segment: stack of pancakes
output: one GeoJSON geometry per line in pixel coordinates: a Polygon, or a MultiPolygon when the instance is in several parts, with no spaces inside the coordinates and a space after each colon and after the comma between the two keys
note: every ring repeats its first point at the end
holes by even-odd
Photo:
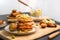
{"type": "Polygon", "coordinates": [[[18,29],[22,31],[26,31],[27,30],[28,31],[32,30],[33,26],[33,22],[34,23],[32,18],[28,16],[22,16],[24,17],[20,17],[18,20],[18,29]]]}
{"type": "Polygon", "coordinates": [[[10,22],[16,22],[19,14],[20,17],[21,12],[19,11],[18,13],[17,10],[12,10],[11,14],[8,16],[7,17],[7,21],[10,22]]]}

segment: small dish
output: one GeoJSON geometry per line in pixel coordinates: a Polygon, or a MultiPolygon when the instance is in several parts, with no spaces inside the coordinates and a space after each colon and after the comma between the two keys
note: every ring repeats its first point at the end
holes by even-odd
{"type": "Polygon", "coordinates": [[[5,27],[7,24],[5,20],[3,23],[3,24],[0,25],[0,28],[5,27]]]}

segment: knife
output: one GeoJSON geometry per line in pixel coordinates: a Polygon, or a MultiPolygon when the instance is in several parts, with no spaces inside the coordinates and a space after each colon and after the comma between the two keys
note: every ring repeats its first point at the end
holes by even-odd
{"type": "Polygon", "coordinates": [[[31,7],[27,4],[24,2],[20,0],[17,1],[19,2],[32,9],[32,7],[31,7]]]}
{"type": "Polygon", "coordinates": [[[60,33],[58,30],[57,32],[55,32],[49,35],[48,38],[50,40],[58,36],[60,33]]]}

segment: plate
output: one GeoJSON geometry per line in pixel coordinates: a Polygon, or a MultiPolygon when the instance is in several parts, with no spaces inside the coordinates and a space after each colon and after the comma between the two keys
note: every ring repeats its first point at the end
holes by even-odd
{"type": "Polygon", "coordinates": [[[5,27],[7,25],[5,20],[4,23],[0,25],[0,28],[5,27]]]}
{"type": "Polygon", "coordinates": [[[27,32],[18,32],[17,30],[13,32],[12,33],[9,29],[9,25],[5,27],[5,31],[6,31],[12,34],[19,35],[23,35],[35,33],[37,30],[37,26],[34,26],[32,30],[27,32]]]}

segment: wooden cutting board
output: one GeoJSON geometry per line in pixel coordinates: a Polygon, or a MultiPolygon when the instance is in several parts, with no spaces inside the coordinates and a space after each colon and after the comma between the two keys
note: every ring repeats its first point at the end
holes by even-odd
{"type": "Polygon", "coordinates": [[[57,30],[60,30],[60,26],[55,27],[57,28],[46,28],[42,29],[42,28],[39,29],[33,34],[22,36],[16,36],[15,39],[13,39],[11,38],[11,34],[10,34],[5,31],[4,30],[0,31],[0,37],[4,39],[5,40],[32,40],[37,38],[42,37],[44,36],[57,30]]]}

